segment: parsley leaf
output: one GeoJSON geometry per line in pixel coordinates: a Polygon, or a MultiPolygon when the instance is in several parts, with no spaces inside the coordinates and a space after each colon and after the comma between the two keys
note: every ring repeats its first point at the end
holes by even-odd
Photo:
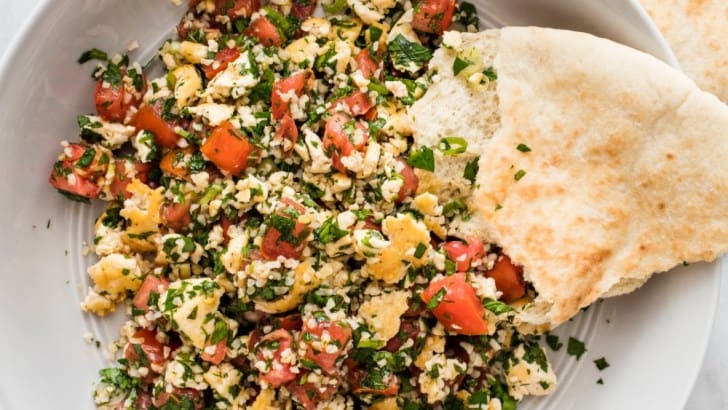
{"type": "Polygon", "coordinates": [[[92,48],[82,53],[77,60],[78,64],[83,64],[93,59],[104,61],[108,59],[107,53],[97,48],[92,48]]]}
{"type": "Polygon", "coordinates": [[[479,170],[479,157],[475,158],[467,163],[464,170],[463,177],[473,183],[475,182],[475,179],[479,170]]]}
{"type": "Polygon", "coordinates": [[[578,361],[587,350],[583,342],[577,339],[570,337],[568,341],[567,348],[567,354],[574,356],[578,361]]]}
{"type": "Polygon", "coordinates": [[[413,63],[419,70],[432,56],[432,52],[426,47],[414,42],[408,41],[401,33],[395,37],[393,41],[389,43],[389,50],[390,56],[395,66],[410,68],[413,63]]]}
{"type": "Polygon", "coordinates": [[[426,305],[427,309],[431,310],[437,308],[442,301],[445,296],[447,292],[447,288],[443,287],[437,291],[426,305]]]}
{"type": "Polygon", "coordinates": [[[466,68],[472,64],[473,63],[467,60],[459,58],[461,57],[456,57],[453,63],[453,74],[456,76],[466,68]]]}
{"type": "Polygon", "coordinates": [[[547,333],[545,339],[546,337],[546,342],[549,347],[554,351],[558,351],[563,345],[564,344],[560,341],[558,336],[553,334],[547,333]]]}
{"type": "Polygon", "coordinates": [[[519,181],[521,179],[526,175],[526,171],[522,170],[524,169],[519,169],[514,175],[514,177],[515,181],[519,181]]]}
{"type": "Polygon", "coordinates": [[[342,229],[339,226],[336,218],[332,216],[323,222],[321,226],[315,230],[315,236],[316,239],[323,244],[334,242],[340,239],[348,234],[350,232],[348,230],[342,229]]]}
{"type": "Polygon", "coordinates": [[[519,145],[518,143],[517,149],[521,152],[525,153],[527,152],[531,152],[531,151],[530,147],[522,143],[520,143],[519,145]]]}
{"type": "Polygon", "coordinates": [[[434,172],[435,168],[435,162],[433,150],[426,146],[422,146],[420,149],[410,154],[409,158],[407,159],[407,163],[412,167],[434,172]]]}
{"type": "Polygon", "coordinates": [[[512,307],[504,303],[494,299],[486,298],[483,302],[483,306],[495,314],[498,315],[505,313],[515,311],[512,307]]]}
{"type": "Polygon", "coordinates": [[[603,357],[596,360],[594,360],[594,362],[598,370],[603,370],[610,366],[610,364],[606,361],[607,360],[603,357]]]}

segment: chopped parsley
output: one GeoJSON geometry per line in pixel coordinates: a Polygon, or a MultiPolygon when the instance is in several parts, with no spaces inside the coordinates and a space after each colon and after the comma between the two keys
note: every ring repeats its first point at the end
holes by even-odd
{"type": "Polygon", "coordinates": [[[409,158],[407,159],[407,163],[411,166],[415,168],[422,169],[427,171],[434,172],[435,168],[435,162],[433,150],[426,146],[422,146],[420,149],[410,154],[409,158]]]}
{"type": "Polygon", "coordinates": [[[563,345],[564,344],[560,341],[558,336],[550,333],[547,333],[545,336],[546,342],[549,347],[554,351],[558,351],[563,345]]]}
{"type": "Polygon", "coordinates": [[[83,64],[91,60],[96,60],[105,61],[109,59],[107,53],[97,48],[93,48],[88,50],[87,50],[81,54],[77,60],[78,64],[83,64]]]}
{"type": "Polygon", "coordinates": [[[409,41],[401,34],[400,34],[395,37],[393,41],[389,43],[389,54],[395,66],[408,67],[413,64],[417,67],[422,67],[432,57],[432,53],[428,48],[417,43],[409,41]]]}
{"type": "Polygon", "coordinates": [[[490,311],[497,315],[514,311],[512,307],[504,303],[494,299],[486,298],[483,302],[483,306],[490,311]]]}
{"type": "Polygon", "coordinates": [[[332,216],[323,222],[323,223],[319,228],[315,230],[315,238],[323,244],[334,242],[346,236],[349,232],[348,230],[342,229],[339,226],[336,218],[332,216]]]}
{"type": "Polygon", "coordinates": [[[474,183],[479,169],[479,157],[477,157],[467,163],[464,170],[463,177],[468,180],[472,183],[474,183]]]}
{"type": "Polygon", "coordinates": [[[568,341],[567,348],[567,353],[572,356],[576,357],[578,361],[580,358],[587,350],[583,342],[571,336],[568,341]]]}
{"type": "Polygon", "coordinates": [[[465,59],[459,58],[461,57],[456,57],[453,63],[453,74],[456,76],[466,68],[471,65],[473,63],[465,59]]]}
{"type": "Polygon", "coordinates": [[[603,370],[609,367],[610,365],[603,356],[600,358],[594,361],[594,362],[598,370],[603,370]]]}
{"type": "Polygon", "coordinates": [[[522,170],[524,169],[519,169],[514,175],[515,182],[520,180],[526,175],[526,171],[522,170]]]}
{"type": "Polygon", "coordinates": [[[431,310],[437,308],[444,298],[447,293],[447,288],[443,287],[437,291],[426,305],[427,309],[431,310]]]}
{"type": "Polygon", "coordinates": [[[517,149],[521,152],[525,153],[527,152],[531,152],[531,148],[528,146],[522,143],[520,143],[519,145],[518,143],[517,149]]]}

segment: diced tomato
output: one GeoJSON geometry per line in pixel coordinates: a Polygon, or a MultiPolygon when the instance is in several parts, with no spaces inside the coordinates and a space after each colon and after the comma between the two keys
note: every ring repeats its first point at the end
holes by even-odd
{"type": "Polygon", "coordinates": [[[280,124],[276,133],[276,139],[285,139],[290,140],[292,144],[291,148],[296,144],[298,136],[298,130],[296,125],[294,121],[290,115],[286,114],[282,119],[280,124]]]}
{"type": "Polygon", "coordinates": [[[159,167],[166,175],[180,179],[187,179],[190,173],[186,163],[182,160],[186,154],[190,154],[193,150],[190,148],[185,149],[172,149],[165,153],[160,162],[159,167]]]}
{"type": "Polygon", "coordinates": [[[302,373],[296,380],[286,385],[286,389],[290,392],[294,399],[298,401],[306,410],[314,410],[320,402],[328,400],[335,394],[338,389],[338,385],[332,385],[328,384],[323,386],[309,382],[301,383],[301,379],[309,373],[302,373]]]}
{"type": "Polygon", "coordinates": [[[237,59],[240,55],[240,51],[236,48],[225,48],[218,51],[215,55],[214,62],[208,65],[203,65],[202,68],[204,72],[206,78],[209,80],[215,77],[219,73],[225,70],[229,64],[237,59]]]}
{"type": "Polygon", "coordinates": [[[254,154],[256,147],[248,141],[241,131],[235,128],[230,121],[226,120],[212,131],[200,149],[205,156],[222,170],[235,174],[239,174],[246,169],[250,161],[258,157],[254,154]]]}
{"type": "Polygon", "coordinates": [[[291,371],[291,364],[286,362],[281,361],[282,352],[286,351],[290,354],[295,354],[291,348],[293,340],[291,333],[284,329],[278,329],[262,337],[255,346],[255,351],[257,359],[270,364],[265,372],[260,372],[260,379],[268,383],[273,387],[277,387],[289,382],[296,378],[296,374],[291,371]]]}
{"type": "Polygon", "coordinates": [[[303,323],[300,313],[294,313],[281,317],[271,317],[268,322],[275,328],[280,328],[285,329],[291,331],[300,331],[303,323]]]}
{"type": "Polygon", "coordinates": [[[155,140],[158,144],[167,148],[172,148],[176,147],[177,143],[181,136],[176,133],[171,125],[163,119],[157,106],[143,105],[137,112],[132,120],[132,124],[136,127],[137,131],[142,130],[150,131],[154,134],[155,140]]]}
{"type": "Polygon", "coordinates": [[[317,0],[294,0],[290,13],[290,15],[302,21],[310,17],[314,12],[316,8],[317,4],[317,0]]]}
{"type": "Polygon", "coordinates": [[[460,241],[450,241],[444,244],[443,247],[447,253],[449,258],[456,263],[456,270],[459,272],[466,272],[470,267],[472,261],[482,258],[485,254],[484,246],[481,240],[474,236],[469,236],[466,238],[467,244],[460,241]]]}
{"type": "Polygon", "coordinates": [[[409,340],[415,341],[421,331],[418,318],[415,319],[409,318],[401,320],[399,333],[391,338],[384,347],[384,350],[391,352],[396,352],[409,340]]]}
{"type": "Polygon", "coordinates": [[[169,286],[170,282],[165,278],[155,276],[151,274],[148,274],[141,286],[137,291],[132,303],[138,309],[145,311],[149,311],[149,300],[152,293],[159,295],[165,291],[169,286]]]}
{"type": "Polygon", "coordinates": [[[182,231],[187,229],[192,222],[192,218],[190,212],[191,202],[186,201],[182,203],[169,202],[162,205],[160,209],[160,214],[163,224],[168,227],[173,229],[175,231],[182,231]]]}
{"type": "Polygon", "coordinates": [[[390,372],[385,373],[381,381],[377,380],[377,386],[370,386],[366,381],[369,373],[364,369],[356,368],[350,372],[349,376],[352,384],[352,392],[357,395],[364,394],[370,394],[388,396],[396,396],[399,390],[399,383],[395,374],[390,372]]]}
{"type": "Polygon", "coordinates": [[[273,46],[278,47],[282,45],[283,39],[277,27],[265,16],[261,16],[253,21],[245,32],[246,35],[252,37],[256,37],[264,47],[269,47],[273,46]]]}
{"type": "Polygon", "coordinates": [[[374,60],[368,50],[364,48],[355,56],[355,60],[357,64],[357,69],[361,72],[364,77],[368,79],[372,77],[376,72],[379,67],[378,63],[374,60]]]}
{"type": "Polygon", "coordinates": [[[272,116],[274,120],[280,120],[286,115],[290,115],[290,102],[284,96],[293,90],[296,96],[301,96],[306,88],[309,82],[313,77],[311,70],[304,70],[293,74],[287,78],[276,81],[273,86],[271,97],[271,106],[272,116]]]}
{"type": "Polygon", "coordinates": [[[153,400],[154,408],[159,408],[190,409],[200,410],[204,408],[204,396],[202,391],[193,389],[183,389],[174,387],[170,394],[166,390],[162,389],[153,400]],[[191,405],[194,407],[189,407],[191,405]]]}
{"type": "Polygon", "coordinates": [[[416,193],[419,184],[419,180],[415,173],[413,168],[403,159],[399,159],[399,161],[403,167],[399,174],[403,176],[404,182],[398,193],[398,202],[400,203],[404,201],[407,197],[412,196],[416,193]]]}
{"type": "Polygon", "coordinates": [[[229,227],[233,225],[234,223],[224,215],[222,215],[220,219],[220,225],[222,229],[223,241],[226,245],[229,242],[230,238],[228,231],[229,227]]]}
{"type": "Polygon", "coordinates": [[[464,272],[456,274],[431,282],[421,295],[422,300],[429,305],[433,298],[438,297],[434,302],[436,306],[430,309],[441,324],[450,331],[464,335],[484,335],[488,333],[488,324],[485,319],[485,311],[473,287],[466,280],[464,272]]]}
{"type": "Polygon", "coordinates": [[[216,365],[220,364],[225,358],[227,350],[226,340],[218,342],[215,346],[215,351],[213,354],[209,354],[205,351],[202,352],[201,359],[216,365]]]}
{"type": "Polygon", "coordinates": [[[100,79],[96,85],[94,96],[96,109],[99,115],[103,120],[113,122],[122,122],[126,115],[126,108],[124,102],[126,93],[123,85],[112,86],[100,79]]]}
{"type": "MultiPolygon", "coordinates": [[[[268,260],[274,260],[281,256],[291,259],[300,259],[301,255],[307,244],[307,238],[310,232],[308,225],[299,221],[296,217],[291,233],[282,234],[275,226],[269,226],[266,231],[260,251],[263,257],[268,260]]],[[[283,218],[294,219],[293,212],[287,211],[286,208],[295,210],[295,213],[301,214],[305,213],[305,208],[298,204],[284,198],[281,202],[285,203],[287,206],[277,212],[276,215],[283,218]]]]}
{"type": "Polygon", "coordinates": [[[413,18],[412,27],[420,31],[425,32],[439,34],[448,29],[452,21],[455,8],[455,0],[419,0],[419,2],[415,7],[415,12],[413,18]]]}
{"type": "Polygon", "coordinates": [[[249,17],[260,8],[260,0],[216,0],[215,12],[218,14],[222,14],[226,15],[231,19],[243,17],[249,17]]]}
{"type": "Polygon", "coordinates": [[[121,159],[122,160],[116,159],[114,163],[115,170],[114,177],[109,184],[109,190],[113,198],[122,198],[127,199],[131,197],[131,193],[127,191],[127,187],[132,181],[134,177],[144,183],[146,183],[148,179],[148,174],[152,169],[152,164],[133,161],[135,162],[121,159]],[[133,167],[135,177],[127,176],[127,167],[133,167]]]}
{"type": "Polygon", "coordinates": [[[353,116],[360,116],[365,114],[374,106],[368,95],[358,90],[357,90],[350,95],[334,101],[329,107],[329,111],[332,113],[339,111],[345,112],[353,116]]]}
{"type": "Polygon", "coordinates": [[[359,150],[364,148],[368,140],[368,131],[362,123],[355,120],[345,113],[338,112],[330,117],[327,121],[325,128],[323,143],[324,150],[332,159],[332,166],[340,172],[346,172],[346,169],[341,162],[341,158],[350,155],[355,149],[359,150]],[[354,132],[360,131],[360,135],[358,141],[352,142],[347,134],[346,128],[350,126],[350,122],[354,124],[354,132]]]}
{"type": "Polygon", "coordinates": [[[303,321],[303,326],[301,336],[301,343],[305,343],[307,346],[305,357],[318,365],[326,374],[335,374],[338,370],[337,361],[345,355],[348,351],[348,342],[351,337],[352,331],[350,327],[344,322],[336,322],[320,321],[313,319],[308,319],[303,321]],[[328,346],[336,346],[336,352],[328,352],[328,346]],[[325,332],[329,335],[328,342],[324,341],[322,336],[325,332]]]}
{"type": "Polygon", "coordinates": [[[522,268],[513,264],[508,256],[502,254],[496,261],[492,269],[485,273],[486,276],[494,279],[497,289],[502,292],[501,300],[508,303],[519,299],[524,296],[526,292],[526,288],[522,273],[522,268]]]}
{"type": "Polygon", "coordinates": [[[133,338],[141,341],[138,343],[129,342],[125,347],[124,352],[124,357],[130,361],[143,363],[147,362],[154,365],[162,366],[166,363],[167,359],[164,354],[164,349],[165,345],[159,342],[156,338],[156,331],[141,328],[134,333],[133,338]]]}
{"type": "Polygon", "coordinates": [[[64,192],[86,198],[94,199],[99,197],[101,193],[101,187],[99,181],[106,175],[111,159],[108,154],[99,148],[83,144],[73,143],[64,148],[61,158],[54,165],[49,180],[50,185],[64,192]]]}

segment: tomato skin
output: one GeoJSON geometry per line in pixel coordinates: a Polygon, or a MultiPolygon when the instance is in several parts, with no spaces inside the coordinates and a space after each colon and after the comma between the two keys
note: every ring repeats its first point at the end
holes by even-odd
{"type": "Polygon", "coordinates": [[[202,410],[204,407],[204,401],[203,392],[198,390],[185,388],[185,389],[174,387],[172,393],[168,393],[163,389],[157,396],[153,398],[153,402],[154,408],[160,408],[166,405],[171,404],[170,408],[182,408],[181,404],[183,399],[186,399],[193,404],[195,410],[202,410]]]}
{"type": "Polygon", "coordinates": [[[254,349],[258,360],[265,361],[271,361],[273,362],[267,372],[259,374],[260,379],[267,382],[273,387],[277,387],[287,383],[295,379],[296,375],[291,370],[291,364],[281,362],[281,358],[282,352],[288,349],[292,349],[293,337],[290,332],[284,329],[278,329],[262,337],[256,344],[254,349]],[[266,345],[277,342],[277,345],[272,352],[266,345]]]}
{"type": "Polygon", "coordinates": [[[169,286],[170,282],[164,277],[157,277],[149,273],[145,278],[141,286],[135,295],[132,304],[138,309],[145,311],[149,311],[148,301],[152,292],[159,294],[163,293],[169,286]]]}
{"type": "Polygon", "coordinates": [[[156,338],[156,331],[141,328],[135,332],[133,338],[142,340],[139,344],[128,342],[124,349],[124,357],[132,362],[141,360],[134,345],[138,345],[144,354],[148,362],[153,365],[162,366],[168,361],[164,354],[164,349],[165,345],[159,342],[156,338]]]}
{"type": "Polygon", "coordinates": [[[290,149],[297,143],[298,135],[298,130],[296,125],[294,121],[290,115],[286,114],[282,119],[277,131],[275,138],[280,139],[286,139],[290,140],[292,144],[290,149]]]}
{"type": "Polygon", "coordinates": [[[433,281],[429,285],[421,295],[422,300],[427,304],[441,289],[445,289],[445,293],[438,305],[432,309],[432,313],[444,327],[453,332],[463,335],[488,335],[488,324],[485,318],[485,311],[473,287],[466,280],[464,273],[457,273],[450,276],[433,281]]]}
{"type": "Polygon", "coordinates": [[[109,187],[109,191],[114,198],[121,198],[128,199],[133,195],[127,190],[127,186],[132,182],[133,178],[125,175],[127,171],[127,164],[130,162],[135,171],[134,177],[144,183],[146,183],[148,179],[148,174],[152,169],[152,163],[133,162],[126,160],[115,160],[114,163],[115,170],[114,177],[110,183],[109,187]]]}
{"type": "Polygon", "coordinates": [[[372,58],[368,50],[365,48],[360,51],[355,57],[358,69],[367,80],[373,77],[379,67],[378,63],[372,58]]]}
{"type": "Polygon", "coordinates": [[[316,408],[319,402],[327,400],[331,398],[335,394],[338,389],[338,385],[326,385],[323,391],[320,390],[320,386],[310,382],[308,382],[301,384],[300,381],[305,373],[303,373],[294,381],[286,385],[286,388],[297,401],[307,410],[312,410],[316,408]]]}
{"type": "Polygon", "coordinates": [[[243,17],[249,17],[260,8],[260,0],[235,0],[231,2],[230,0],[216,0],[215,12],[218,14],[225,14],[231,19],[243,17]]]}
{"type": "Polygon", "coordinates": [[[356,90],[350,95],[334,101],[329,107],[329,110],[332,114],[340,110],[356,117],[366,114],[374,106],[368,95],[358,90],[356,90]]]}
{"type": "Polygon", "coordinates": [[[407,197],[414,196],[417,190],[419,184],[419,180],[413,168],[403,159],[397,160],[401,163],[403,167],[399,174],[403,176],[404,182],[398,193],[398,203],[402,203],[407,197]]]}
{"type": "Polygon", "coordinates": [[[450,241],[444,244],[443,247],[448,254],[449,258],[456,262],[456,268],[458,272],[467,272],[473,260],[482,258],[485,254],[484,246],[481,240],[473,235],[466,238],[467,244],[460,241],[450,241]]]}
{"type": "Polygon", "coordinates": [[[256,147],[250,143],[244,135],[232,125],[230,121],[227,120],[223,122],[212,131],[200,149],[202,153],[220,169],[236,175],[245,170],[253,156],[256,147]]]}
{"type": "Polygon", "coordinates": [[[290,115],[290,101],[285,101],[283,95],[287,94],[289,91],[293,90],[297,96],[301,96],[306,88],[309,81],[313,76],[311,70],[304,70],[293,74],[287,78],[276,81],[273,86],[271,97],[271,112],[274,120],[282,120],[286,115],[290,115]]]}
{"type": "Polygon", "coordinates": [[[237,59],[240,55],[240,51],[236,48],[225,48],[218,51],[215,55],[214,62],[209,65],[203,65],[202,68],[204,72],[206,78],[209,80],[215,77],[219,73],[225,70],[229,64],[237,59]]]}
{"type": "Polygon", "coordinates": [[[502,292],[501,300],[507,303],[517,300],[524,296],[526,292],[526,288],[522,273],[522,268],[517,266],[512,263],[509,257],[505,255],[501,255],[496,261],[492,269],[484,274],[488,277],[494,279],[497,289],[502,292]]]}
{"type": "Polygon", "coordinates": [[[352,392],[357,395],[366,394],[382,395],[388,397],[397,396],[399,389],[399,382],[397,376],[392,373],[388,373],[384,381],[387,387],[383,389],[379,389],[361,386],[361,382],[367,377],[367,371],[362,369],[354,369],[350,374],[350,378],[352,381],[352,392]]]}
{"type": "Polygon", "coordinates": [[[415,12],[413,18],[412,27],[420,31],[430,33],[439,34],[448,29],[452,21],[455,8],[455,0],[420,0],[415,7],[415,12]]]}
{"type": "Polygon", "coordinates": [[[56,188],[67,193],[91,199],[99,198],[102,190],[100,185],[97,181],[105,176],[108,170],[110,160],[109,155],[104,152],[98,147],[93,147],[85,144],[73,143],[65,147],[60,158],[54,165],[49,178],[49,183],[56,188]],[[79,161],[87,151],[92,148],[96,150],[95,155],[89,165],[82,167],[77,166],[79,161]],[[73,181],[69,183],[68,175],[73,175],[73,181]],[[107,157],[105,161],[101,161],[104,154],[107,157]]]}
{"type": "Polygon", "coordinates": [[[185,163],[183,162],[178,163],[177,159],[181,156],[192,153],[192,149],[172,149],[164,154],[164,155],[160,161],[159,167],[166,175],[180,179],[187,179],[189,176],[189,171],[185,163]]]}
{"type": "Polygon", "coordinates": [[[209,354],[204,351],[201,355],[201,359],[216,365],[220,364],[224,360],[226,356],[227,348],[226,340],[218,342],[215,346],[215,350],[214,354],[209,354]]]}
{"type": "Polygon", "coordinates": [[[368,139],[368,131],[363,123],[356,121],[354,125],[356,129],[361,130],[362,134],[361,140],[354,144],[349,138],[345,129],[348,123],[354,120],[346,113],[339,112],[332,115],[327,121],[325,127],[324,137],[322,142],[324,150],[332,159],[332,166],[340,172],[345,173],[346,169],[341,161],[341,157],[349,156],[355,150],[361,150],[366,146],[368,139]]]}
{"type": "Polygon", "coordinates": [[[418,317],[417,319],[408,318],[401,321],[399,333],[386,342],[387,343],[383,349],[390,352],[397,352],[406,342],[406,341],[411,339],[416,341],[421,330],[418,317]],[[403,335],[401,338],[400,333],[403,335]]]}
{"type": "Polygon", "coordinates": [[[126,107],[124,102],[126,93],[123,85],[115,86],[109,85],[105,88],[103,80],[99,80],[96,85],[94,94],[95,106],[99,115],[103,120],[111,122],[122,122],[126,115],[126,107]]]}
{"type": "Polygon", "coordinates": [[[134,125],[137,131],[144,130],[151,131],[154,135],[156,143],[167,148],[175,148],[181,136],[175,132],[173,127],[163,119],[158,108],[148,105],[143,105],[137,112],[132,120],[132,125],[134,125]]]}
{"type": "MultiPolygon", "coordinates": [[[[267,260],[274,260],[281,256],[290,259],[300,259],[303,251],[307,244],[307,238],[309,230],[309,225],[296,220],[292,232],[293,238],[304,238],[297,244],[291,243],[281,240],[281,232],[273,226],[269,226],[266,231],[260,250],[262,257],[267,260]]],[[[277,215],[292,218],[283,211],[286,207],[294,209],[300,214],[304,214],[306,211],[304,207],[294,201],[284,198],[280,201],[287,206],[277,212],[277,215]]]]}
{"type": "Polygon", "coordinates": [[[350,327],[344,322],[322,322],[316,321],[313,325],[314,320],[308,319],[303,321],[303,326],[301,336],[301,343],[305,343],[307,347],[305,355],[305,358],[314,362],[326,373],[330,375],[336,374],[338,371],[337,360],[348,352],[347,344],[351,337],[352,331],[350,327]],[[325,332],[329,333],[332,343],[340,347],[336,352],[332,353],[327,352],[324,345],[323,350],[316,346],[320,344],[321,337],[325,332]],[[314,340],[310,342],[306,342],[307,337],[314,340]]]}
{"type": "Polygon", "coordinates": [[[301,331],[303,323],[301,315],[298,313],[294,313],[281,317],[271,317],[268,323],[274,327],[272,328],[280,328],[291,331],[301,331]]]}
{"type": "Polygon", "coordinates": [[[264,47],[270,47],[274,46],[277,47],[282,46],[283,40],[276,26],[264,15],[253,21],[244,33],[248,36],[257,38],[264,47]]]}
{"type": "Polygon", "coordinates": [[[317,6],[317,0],[294,0],[290,13],[290,15],[302,21],[310,17],[314,12],[317,6]]]}
{"type": "Polygon", "coordinates": [[[192,222],[192,218],[190,212],[191,202],[177,203],[171,202],[163,204],[160,210],[160,216],[164,225],[171,228],[176,231],[185,231],[192,222]]]}

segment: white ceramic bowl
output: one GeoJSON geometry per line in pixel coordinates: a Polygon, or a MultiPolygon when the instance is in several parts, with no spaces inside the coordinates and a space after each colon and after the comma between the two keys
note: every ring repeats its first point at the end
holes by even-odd
{"type": "MultiPolygon", "coordinates": [[[[82,339],[87,332],[107,343],[116,337],[120,317],[102,321],[82,313],[77,306],[88,283],[84,268],[94,261],[82,256],[82,240],[91,240],[93,221],[100,209],[66,201],[45,182],[62,139],[76,140],[75,115],[93,111],[91,65],[80,66],[74,62],[81,52],[93,46],[111,51],[121,50],[133,39],[142,45],[133,56],[143,62],[172,31],[183,11],[164,0],[59,0],[43,2],[11,47],[0,67],[0,172],[1,178],[0,215],[0,252],[3,262],[0,275],[0,406],[4,410],[67,409],[92,409],[91,391],[98,369],[107,365],[102,350],[82,339]]],[[[563,352],[551,354],[561,385],[553,396],[525,401],[521,409],[679,409],[685,403],[702,360],[716,305],[720,263],[687,266],[654,279],[635,294],[599,303],[557,331],[564,342],[570,334],[586,341],[588,352],[577,362],[563,352]],[[604,355],[612,366],[599,373],[592,361],[604,355]],[[595,384],[600,377],[605,385],[595,384]]],[[[541,25],[587,31],[639,48],[677,66],[668,47],[639,6],[629,0],[601,0],[566,2],[559,0],[481,0],[476,2],[485,26],[516,25],[541,25]]]]}

